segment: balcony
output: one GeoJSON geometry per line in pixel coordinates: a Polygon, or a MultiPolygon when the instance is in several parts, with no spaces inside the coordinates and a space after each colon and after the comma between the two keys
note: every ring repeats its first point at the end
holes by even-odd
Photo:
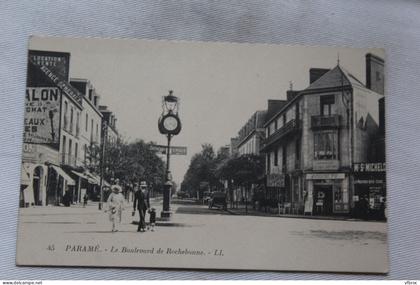
{"type": "Polygon", "coordinates": [[[316,116],[312,116],[311,119],[311,128],[314,129],[336,129],[340,127],[341,117],[340,115],[328,115],[326,116],[322,115],[318,115],[316,116]]]}
{"type": "Polygon", "coordinates": [[[288,122],[282,127],[277,130],[265,140],[263,148],[263,150],[268,148],[275,143],[279,141],[278,140],[287,138],[288,137],[296,134],[299,133],[300,129],[300,121],[295,119],[293,119],[288,122]]]}

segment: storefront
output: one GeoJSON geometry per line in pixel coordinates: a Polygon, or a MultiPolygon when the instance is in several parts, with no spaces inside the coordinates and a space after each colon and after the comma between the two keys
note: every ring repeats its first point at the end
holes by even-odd
{"type": "Polygon", "coordinates": [[[276,173],[272,173],[267,175],[267,199],[274,202],[276,204],[285,199],[285,176],[284,174],[276,173]]]}
{"type": "Polygon", "coordinates": [[[353,206],[352,215],[357,218],[382,220],[385,219],[386,197],[386,180],[385,163],[357,163],[353,165],[354,174],[353,175],[354,183],[353,206]]]}
{"type": "Polygon", "coordinates": [[[46,201],[48,166],[41,164],[23,162],[22,166],[21,175],[21,181],[20,204],[22,207],[37,206],[41,206],[46,205],[46,201]]]}
{"type": "Polygon", "coordinates": [[[305,175],[306,185],[306,190],[304,193],[304,210],[305,214],[328,216],[331,215],[337,215],[348,214],[350,209],[349,202],[349,193],[348,189],[349,181],[349,177],[347,173],[310,173],[305,175]]]}

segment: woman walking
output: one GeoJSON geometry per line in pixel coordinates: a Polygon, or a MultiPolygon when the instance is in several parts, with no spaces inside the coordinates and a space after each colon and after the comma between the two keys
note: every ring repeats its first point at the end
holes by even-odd
{"type": "Polygon", "coordinates": [[[123,209],[124,198],[120,191],[120,187],[116,187],[112,186],[112,192],[109,196],[107,202],[107,211],[109,211],[109,218],[112,224],[112,232],[117,232],[118,230],[119,225],[121,222],[122,213],[123,209]]]}

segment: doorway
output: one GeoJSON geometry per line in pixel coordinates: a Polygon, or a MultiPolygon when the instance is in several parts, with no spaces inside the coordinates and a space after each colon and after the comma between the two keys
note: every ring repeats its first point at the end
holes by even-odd
{"type": "Polygon", "coordinates": [[[332,185],[319,185],[315,184],[314,187],[314,194],[313,198],[314,206],[313,204],[314,214],[317,215],[332,215],[333,211],[332,190],[332,185]]]}
{"type": "Polygon", "coordinates": [[[34,169],[33,178],[33,185],[32,183],[33,188],[34,200],[34,205],[42,205],[42,197],[41,193],[42,181],[43,170],[41,166],[39,166],[34,169]]]}

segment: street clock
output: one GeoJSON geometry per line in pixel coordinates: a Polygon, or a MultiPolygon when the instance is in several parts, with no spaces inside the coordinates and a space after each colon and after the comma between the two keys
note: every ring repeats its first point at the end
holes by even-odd
{"type": "Polygon", "coordinates": [[[178,116],[172,113],[168,113],[160,118],[159,123],[159,131],[163,134],[178,135],[181,130],[181,124],[180,120],[178,116]]]}

